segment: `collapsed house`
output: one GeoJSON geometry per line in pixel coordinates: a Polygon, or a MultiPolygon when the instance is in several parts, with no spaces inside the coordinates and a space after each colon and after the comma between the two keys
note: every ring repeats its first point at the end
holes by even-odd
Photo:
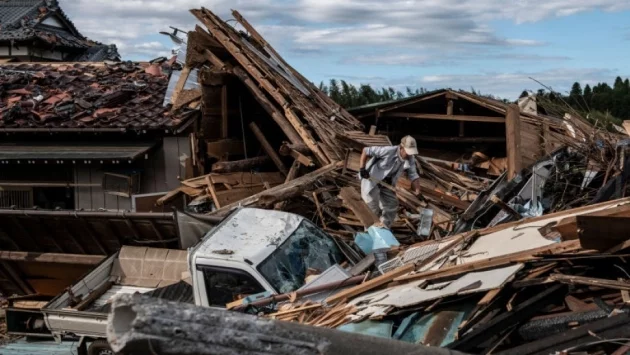
{"type": "Polygon", "coordinates": [[[121,61],[115,45],[102,44],[88,39],[82,35],[62,9],[61,9],[57,0],[20,0],[18,1],[5,1],[0,8],[0,59],[1,63],[12,62],[40,62],[44,61],[63,62],[86,62],[121,61]]]}
{"type": "Polygon", "coordinates": [[[510,178],[574,139],[584,130],[587,135],[592,133],[592,127],[580,118],[567,120],[538,113],[537,110],[500,101],[462,91],[445,89],[390,102],[373,104],[355,108],[350,110],[365,126],[375,126],[375,132],[386,135],[395,141],[410,133],[416,138],[422,156],[438,160],[461,164],[461,169],[477,170],[495,178],[507,170],[510,178]]]}

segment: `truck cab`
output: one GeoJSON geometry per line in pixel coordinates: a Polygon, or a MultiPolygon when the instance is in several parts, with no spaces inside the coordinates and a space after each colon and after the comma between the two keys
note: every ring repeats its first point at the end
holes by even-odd
{"type": "Polygon", "coordinates": [[[237,210],[206,234],[200,242],[189,251],[189,267],[194,287],[194,298],[197,305],[209,307],[225,307],[226,304],[245,296],[267,292],[274,294],[292,292],[302,287],[309,272],[320,273],[334,265],[343,263],[348,260],[335,240],[307,219],[301,216],[280,211],[249,208],[243,208],[237,210]]]}

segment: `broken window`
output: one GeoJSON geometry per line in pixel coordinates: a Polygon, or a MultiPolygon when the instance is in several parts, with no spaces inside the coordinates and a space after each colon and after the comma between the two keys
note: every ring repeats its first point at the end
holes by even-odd
{"type": "Polygon", "coordinates": [[[211,267],[199,267],[203,274],[208,298],[209,306],[218,307],[224,307],[229,303],[247,296],[264,292],[265,290],[251,275],[241,270],[229,268],[211,267]]]}
{"type": "Polygon", "coordinates": [[[303,220],[299,226],[287,240],[258,266],[258,270],[273,287],[280,293],[290,292],[296,290],[305,284],[305,279],[309,268],[316,273],[321,273],[335,264],[339,264],[346,260],[345,257],[331,237],[307,220],[303,220]]]}
{"type": "Polygon", "coordinates": [[[133,171],[135,172],[123,173],[113,173],[107,172],[103,174],[103,180],[102,184],[104,192],[112,195],[131,198],[131,195],[139,193],[140,189],[140,173],[133,171]]]}

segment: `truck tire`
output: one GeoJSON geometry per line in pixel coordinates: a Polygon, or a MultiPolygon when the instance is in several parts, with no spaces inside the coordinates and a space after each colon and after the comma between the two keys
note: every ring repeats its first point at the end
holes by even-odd
{"type": "Polygon", "coordinates": [[[102,339],[98,339],[91,343],[91,344],[88,348],[88,352],[87,350],[88,355],[114,355],[114,353],[107,341],[108,340],[102,339]]]}

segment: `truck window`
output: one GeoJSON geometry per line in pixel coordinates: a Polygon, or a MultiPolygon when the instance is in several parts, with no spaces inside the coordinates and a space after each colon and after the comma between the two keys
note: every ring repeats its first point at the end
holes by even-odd
{"type": "Polygon", "coordinates": [[[252,276],[242,270],[227,268],[201,266],[197,267],[203,272],[209,306],[218,307],[225,307],[226,304],[246,296],[264,292],[265,290],[252,276]]]}
{"type": "Polygon", "coordinates": [[[293,234],[266,259],[258,265],[258,270],[269,283],[280,293],[292,292],[305,284],[306,273],[309,268],[321,273],[333,265],[342,263],[346,258],[332,238],[307,220],[303,220],[293,234]]]}

